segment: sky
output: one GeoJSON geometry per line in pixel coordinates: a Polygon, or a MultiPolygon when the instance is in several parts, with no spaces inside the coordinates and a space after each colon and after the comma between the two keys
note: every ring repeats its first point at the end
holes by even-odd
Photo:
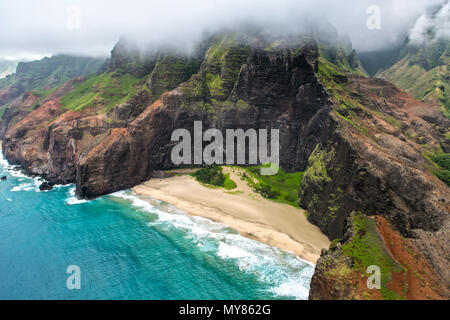
{"type": "Polygon", "coordinates": [[[40,56],[62,53],[97,56],[107,56],[120,37],[126,36],[144,45],[176,44],[186,47],[200,39],[205,32],[212,32],[224,27],[231,27],[244,23],[260,24],[276,28],[282,32],[298,30],[305,21],[318,21],[327,20],[338,29],[340,34],[349,36],[357,50],[364,51],[381,49],[390,46],[416,27],[416,35],[426,26],[433,22],[423,18],[422,24],[417,25],[417,19],[424,15],[428,6],[441,4],[447,0],[272,0],[131,0],[124,1],[109,0],[0,0],[0,58],[15,59],[36,58],[40,56]]]}

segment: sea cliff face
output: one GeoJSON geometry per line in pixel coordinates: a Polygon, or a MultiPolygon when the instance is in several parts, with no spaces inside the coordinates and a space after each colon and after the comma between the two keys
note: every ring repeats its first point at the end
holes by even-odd
{"type": "Polygon", "coordinates": [[[398,279],[400,273],[422,277],[411,270],[417,270],[412,263],[403,262],[396,251],[385,247],[390,244],[378,229],[367,230],[366,224],[359,225],[357,232],[348,233],[356,225],[350,215],[381,216],[388,220],[394,233],[408,242],[408,246],[419,249],[430,265],[436,278],[432,281],[439,297],[448,296],[448,246],[447,241],[449,233],[449,199],[448,186],[433,175],[432,163],[427,156],[435,152],[447,152],[448,142],[445,137],[449,124],[438,108],[419,102],[386,81],[358,76],[348,76],[348,81],[341,90],[337,83],[323,77],[334,102],[332,116],[339,124],[339,134],[328,135],[326,140],[320,143],[309,159],[309,167],[305,173],[300,192],[300,204],[308,209],[310,221],[315,224],[334,241],[334,249],[346,246],[347,250],[330,250],[319,260],[311,286],[310,298],[315,299],[369,298],[373,295],[366,290],[364,295],[360,289],[365,286],[365,280],[353,283],[347,278],[356,272],[363,279],[368,279],[366,268],[372,265],[382,265],[390,256],[400,267],[395,271],[385,266],[384,271],[383,286],[393,288],[392,279],[403,283],[403,289],[386,289],[379,298],[408,298],[419,294],[407,286],[410,280],[402,282],[398,279]],[[362,239],[364,234],[371,234],[370,245],[365,244],[362,239]],[[379,250],[374,244],[374,239],[381,239],[379,250]],[[326,291],[323,286],[343,289],[326,291]]]}
{"type": "Polygon", "coordinates": [[[103,59],[65,55],[58,55],[51,57],[46,57],[41,60],[29,62],[19,62],[15,73],[11,74],[0,80],[0,137],[4,136],[8,128],[14,125],[26,115],[38,107],[39,107],[43,99],[48,96],[51,92],[69,80],[97,72],[103,63],[103,59]]]}
{"type": "Polygon", "coordinates": [[[348,299],[369,297],[359,289],[364,285],[364,269],[368,263],[390,266],[384,271],[383,285],[390,288],[376,298],[399,298],[408,296],[408,288],[389,285],[405,267],[414,275],[415,266],[396,257],[401,252],[388,247],[389,243],[373,239],[383,239],[382,231],[366,220],[367,215],[381,217],[389,224],[389,236],[407,239],[407,247],[420,253],[422,266],[438,277],[427,280],[435,286],[438,293],[427,293],[434,297],[448,295],[448,227],[449,197],[448,186],[434,175],[439,166],[433,158],[449,151],[448,129],[449,122],[438,109],[414,99],[386,81],[367,78],[361,75],[354,53],[343,54],[333,61],[324,58],[324,50],[313,36],[288,37],[223,33],[206,40],[194,54],[188,55],[174,51],[163,50],[146,55],[131,54],[123,43],[116,45],[109,61],[97,76],[71,80],[47,96],[32,110],[24,106],[34,105],[37,98],[29,93],[15,109],[20,120],[9,125],[3,139],[3,152],[10,163],[19,164],[29,173],[42,176],[53,183],[76,183],[78,197],[92,198],[139,184],[152,176],[153,171],[173,168],[170,158],[172,148],[171,135],[175,129],[183,128],[193,132],[194,121],[203,121],[203,128],[232,129],[280,129],[280,166],[287,171],[305,171],[300,193],[300,205],[309,211],[309,221],[317,225],[335,244],[319,261],[311,286],[311,299],[348,299]],[[362,242],[364,246],[364,257],[354,254],[362,242]],[[350,274],[355,280],[354,285],[343,284],[350,274]],[[364,258],[374,253],[382,258],[372,260],[364,258]],[[365,240],[364,234],[370,234],[372,238],[365,240]]]}

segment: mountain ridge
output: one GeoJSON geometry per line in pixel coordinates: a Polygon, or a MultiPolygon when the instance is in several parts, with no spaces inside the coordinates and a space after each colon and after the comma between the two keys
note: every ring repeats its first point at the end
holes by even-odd
{"type": "MultiPolygon", "coordinates": [[[[358,211],[365,216],[380,216],[388,220],[397,235],[404,237],[425,256],[425,263],[442,279],[443,295],[448,294],[448,272],[445,261],[448,257],[448,186],[437,177],[436,169],[443,167],[433,160],[435,156],[449,154],[448,120],[441,115],[438,108],[418,101],[385,80],[367,78],[354,51],[339,43],[322,41],[312,34],[285,36],[261,34],[244,35],[224,33],[208,39],[194,56],[166,50],[142,58],[118,44],[113,50],[110,60],[101,67],[99,72],[87,78],[73,79],[39,99],[33,93],[25,95],[20,105],[29,112],[21,114],[19,121],[8,127],[3,139],[3,152],[10,162],[21,166],[27,173],[42,176],[52,183],[76,183],[77,196],[89,199],[133,186],[150,178],[155,170],[171,169],[170,152],[174,144],[170,139],[174,129],[185,128],[192,133],[194,121],[202,121],[207,126],[222,130],[233,128],[255,128],[280,129],[280,166],[287,171],[305,171],[300,190],[300,205],[309,211],[308,219],[322,230],[337,246],[361,245],[365,240],[356,233],[345,236],[359,220],[353,218],[358,211]]],[[[367,261],[342,250],[325,252],[317,264],[311,290],[311,299],[330,299],[321,288],[336,286],[336,279],[322,276],[337,271],[327,261],[345,260],[349,269],[361,275],[361,269],[353,270],[353,266],[367,261]]],[[[381,298],[400,298],[408,294],[391,287],[382,293],[381,298]]],[[[341,292],[337,298],[365,298],[350,289],[341,292]]],[[[396,270],[384,273],[384,285],[389,285],[389,278],[398,276],[396,270]]],[[[385,262],[385,251],[371,245],[365,249],[368,253],[380,251],[385,262]]]]}

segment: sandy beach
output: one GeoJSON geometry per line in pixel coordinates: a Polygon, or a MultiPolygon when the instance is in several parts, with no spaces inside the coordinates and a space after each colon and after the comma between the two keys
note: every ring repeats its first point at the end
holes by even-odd
{"type": "Polygon", "coordinates": [[[320,256],[321,248],[328,248],[330,243],[328,239],[318,228],[307,221],[305,211],[286,204],[277,203],[264,198],[252,190],[245,181],[240,180],[238,169],[224,168],[224,173],[230,173],[231,179],[236,182],[237,188],[231,191],[220,188],[210,188],[202,185],[189,175],[178,175],[174,177],[162,179],[152,179],[134,188],[133,191],[138,195],[143,195],[167,202],[192,215],[207,218],[224,224],[238,231],[241,235],[290,252],[305,260],[315,264],[320,256]]]}

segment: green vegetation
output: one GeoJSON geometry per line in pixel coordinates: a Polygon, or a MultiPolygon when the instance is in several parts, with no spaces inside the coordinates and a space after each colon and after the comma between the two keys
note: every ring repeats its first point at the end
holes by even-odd
{"type": "Polygon", "coordinates": [[[41,90],[47,88],[52,88],[60,85],[69,80],[79,76],[85,76],[90,74],[96,72],[104,61],[101,59],[96,59],[84,57],[80,57],[65,55],[57,55],[49,58],[47,57],[41,60],[23,63],[18,64],[16,73],[8,76],[4,79],[0,79],[0,89],[8,86],[12,86],[20,94],[26,91],[35,90],[41,90]]]}
{"type": "Polygon", "coordinates": [[[447,41],[431,41],[423,47],[406,46],[400,54],[401,59],[388,69],[377,74],[376,76],[384,79],[393,83],[410,94],[417,99],[429,103],[437,103],[441,105],[443,114],[450,118],[450,87],[449,83],[450,75],[449,67],[450,61],[450,43],[447,41]]]}
{"type": "Polygon", "coordinates": [[[365,274],[368,267],[374,265],[379,266],[381,271],[381,293],[385,299],[401,299],[403,298],[385,286],[392,280],[392,272],[400,273],[405,271],[402,267],[395,262],[386,250],[382,241],[377,232],[377,229],[375,221],[361,213],[356,213],[351,216],[354,232],[354,236],[351,242],[342,245],[343,252],[348,256],[352,258],[354,263],[353,269],[365,274]]]}
{"type": "Polygon", "coordinates": [[[312,152],[308,161],[308,167],[304,174],[304,185],[308,184],[312,182],[318,185],[323,181],[331,181],[331,179],[328,175],[327,168],[331,160],[334,156],[334,150],[327,152],[321,149],[318,144],[313,152],[312,152]]]}
{"type": "Polygon", "coordinates": [[[5,106],[1,106],[0,109],[0,121],[3,117],[4,113],[5,113],[7,108],[8,108],[8,105],[3,105],[5,106]]]}
{"type": "Polygon", "coordinates": [[[433,155],[435,154],[429,156],[429,159],[435,163],[436,164],[435,168],[432,169],[432,172],[442,181],[448,185],[446,186],[450,186],[450,154],[448,153],[440,153],[440,154],[433,155]]]}
{"type": "Polygon", "coordinates": [[[443,154],[434,155],[432,158],[433,161],[441,167],[447,170],[450,170],[450,154],[446,153],[441,153],[443,154]]]}
{"type": "Polygon", "coordinates": [[[270,163],[262,166],[255,166],[243,168],[244,172],[242,179],[246,180],[250,187],[264,197],[273,200],[277,202],[289,204],[295,207],[298,207],[300,186],[303,178],[303,172],[286,173],[280,167],[276,175],[268,176],[259,174],[262,167],[269,167],[270,163]]]}
{"type": "Polygon", "coordinates": [[[224,188],[228,190],[232,190],[237,188],[237,184],[230,178],[230,174],[228,173],[223,176],[225,176],[225,180],[223,186],[224,188]]]}
{"type": "Polygon", "coordinates": [[[205,82],[213,99],[220,101],[225,101],[230,93],[238,76],[242,66],[245,62],[249,54],[250,50],[247,44],[240,43],[236,38],[236,35],[232,33],[224,33],[214,39],[211,44],[206,54],[203,73],[205,77],[205,82]]]}
{"type": "Polygon", "coordinates": [[[78,111],[86,107],[102,107],[105,112],[109,111],[116,106],[125,102],[136,94],[146,80],[142,78],[137,78],[130,74],[112,73],[102,73],[104,74],[91,76],[85,81],[76,85],[75,89],[63,97],[60,102],[64,109],[78,111]]]}
{"type": "MultiPolygon", "coordinates": [[[[362,124],[360,120],[359,115],[366,112],[366,108],[360,104],[357,100],[347,96],[347,91],[345,87],[348,81],[347,77],[345,75],[345,69],[339,67],[321,57],[319,59],[319,69],[318,76],[322,83],[328,90],[332,97],[334,102],[337,107],[335,110],[335,114],[356,129],[365,135],[372,138],[369,133],[369,129],[362,124]]],[[[398,125],[398,123],[393,117],[384,117],[386,121],[394,125],[398,125]]]]}
{"type": "Polygon", "coordinates": [[[151,74],[149,87],[155,100],[159,98],[164,93],[172,90],[182,83],[188,80],[193,74],[197,73],[200,66],[200,61],[194,58],[190,58],[175,54],[165,54],[159,57],[151,74]]]}
{"type": "Polygon", "coordinates": [[[321,57],[319,57],[319,63],[318,74],[319,78],[324,85],[329,89],[333,89],[333,91],[335,87],[342,89],[342,84],[348,82],[348,80],[343,70],[332,64],[332,63],[321,57]]]}
{"type": "Polygon", "coordinates": [[[237,187],[236,183],[230,179],[230,173],[224,174],[223,175],[223,171],[222,167],[216,165],[212,165],[205,168],[200,169],[191,175],[198,181],[205,184],[219,187],[223,187],[228,190],[232,190],[237,187]]]}
{"type": "Polygon", "coordinates": [[[206,73],[206,85],[208,86],[210,93],[212,97],[220,97],[224,94],[224,90],[223,85],[224,83],[219,74],[206,73]]]}
{"type": "Polygon", "coordinates": [[[42,98],[44,98],[51,94],[51,93],[55,91],[56,88],[50,88],[50,89],[43,90],[45,89],[39,90],[34,90],[30,92],[35,96],[38,96],[42,98]]]}
{"type": "Polygon", "coordinates": [[[349,73],[363,76],[367,76],[366,72],[360,67],[357,55],[355,51],[351,47],[351,43],[344,44],[344,43],[329,46],[324,43],[319,43],[319,53],[321,62],[325,64],[329,63],[329,64],[333,65],[332,69],[337,69],[341,73],[349,73]]]}

